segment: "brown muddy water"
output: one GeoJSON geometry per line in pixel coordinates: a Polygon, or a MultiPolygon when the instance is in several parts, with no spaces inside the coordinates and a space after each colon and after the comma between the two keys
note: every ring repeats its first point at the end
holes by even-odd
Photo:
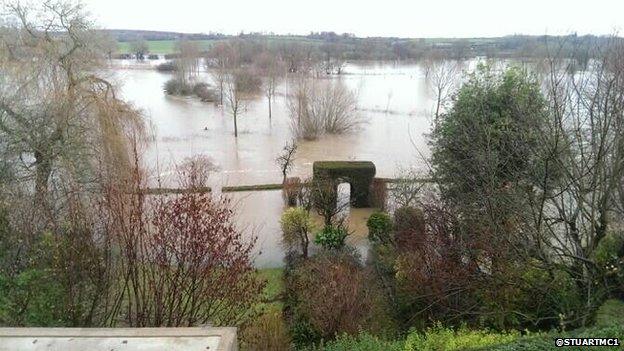
{"type": "MultiPolygon", "coordinates": [[[[273,106],[273,117],[269,119],[266,97],[250,102],[245,110],[238,118],[239,136],[235,138],[233,132],[233,120],[226,109],[191,98],[169,97],[163,91],[163,85],[172,75],[143,67],[135,67],[124,63],[114,66],[113,75],[121,87],[122,95],[144,112],[153,129],[154,139],[146,149],[146,160],[149,167],[165,181],[171,175],[173,166],[186,158],[200,155],[209,157],[218,168],[211,177],[211,186],[217,190],[226,185],[243,185],[281,182],[281,174],[274,161],[285,143],[291,139],[290,120],[285,102],[289,87],[287,81],[279,86],[273,106]]],[[[317,140],[300,142],[292,175],[304,178],[311,176],[313,162],[320,160],[366,160],[375,162],[378,177],[394,177],[398,169],[413,167],[425,169],[420,154],[428,155],[426,135],[429,131],[434,103],[432,90],[425,78],[423,68],[417,64],[405,65],[378,64],[362,65],[349,64],[340,78],[357,93],[360,111],[366,122],[359,131],[346,135],[325,136],[317,140]]],[[[285,207],[280,190],[251,192],[227,193],[237,205],[237,224],[249,235],[258,235],[255,264],[258,268],[282,266],[283,255],[279,218],[285,207]]],[[[348,210],[351,234],[347,241],[365,256],[367,249],[365,221],[374,209],[352,209],[348,210]]],[[[210,82],[210,75],[203,71],[197,80],[210,82]]],[[[348,197],[348,186],[340,188],[343,201],[348,197]]]]}

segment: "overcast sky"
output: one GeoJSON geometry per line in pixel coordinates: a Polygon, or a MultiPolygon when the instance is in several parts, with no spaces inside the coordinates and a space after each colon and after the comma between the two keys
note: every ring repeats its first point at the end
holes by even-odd
{"type": "Polygon", "coordinates": [[[621,34],[624,24],[624,0],[410,0],[303,0],[83,0],[100,26],[111,29],[140,29],[185,32],[220,32],[228,34],[253,31],[270,32],[281,34],[306,34],[312,31],[329,31],[354,33],[358,36],[442,37],[465,37],[498,36],[510,34],[567,34],[574,32],[581,34],[611,34],[617,31],[621,34]]]}

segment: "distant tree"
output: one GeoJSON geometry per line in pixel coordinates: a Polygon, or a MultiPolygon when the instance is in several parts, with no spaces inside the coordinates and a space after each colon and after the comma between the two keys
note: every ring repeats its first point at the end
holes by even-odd
{"type": "Polygon", "coordinates": [[[287,104],[291,119],[291,127],[297,137],[312,140],[323,134],[341,134],[355,131],[364,121],[357,109],[357,96],[345,86],[343,82],[318,82],[300,76],[294,84],[293,93],[288,97],[287,104]]]}
{"type": "Polygon", "coordinates": [[[225,85],[230,70],[239,66],[239,57],[235,47],[228,42],[218,42],[210,48],[206,62],[213,80],[219,91],[219,101],[220,105],[224,105],[225,85]]]}
{"type": "Polygon", "coordinates": [[[262,77],[264,82],[263,85],[264,94],[267,98],[268,102],[269,118],[270,120],[272,117],[272,101],[275,95],[276,89],[284,75],[285,71],[285,67],[283,62],[280,57],[269,52],[265,51],[257,57],[256,63],[258,70],[262,77]]]}
{"type": "Polygon", "coordinates": [[[344,55],[344,49],[342,45],[338,43],[334,42],[326,42],[321,46],[321,50],[323,53],[323,63],[324,73],[328,75],[333,74],[341,75],[341,74],[345,64],[344,55]]]}
{"type": "Polygon", "coordinates": [[[424,61],[425,75],[431,87],[431,89],[436,99],[435,105],[434,116],[435,120],[438,119],[444,105],[448,102],[459,85],[462,75],[461,66],[459,61],[454,61],[446,60],[438,55],[431,55],[424,61]]]}
{"type": "Polygon", "coordinates": [[[144,60],[146,55],[149,51],[149,47],[147,41],[143,40],[145,39],[140,38],[135,40],[130,43],[130,48],[133,53],[134,53],[137,60],[144,60]]]}
{"type": "Polygon", "coordinates": [[[227,107],[234,120],[234,133],[236,138],[238,135],[238,128],[237,119],[246,106],[247,100],[257,94],[261,87],[261,82],[259,78],[247,68],[238,68],[229,71],[224,82],[224,96],[227,107]]]}
{"type": "Polygon", "coordinates": [[[199,63],[200,49],[198,44],[196,41],[184,40],[180,40],[176,42],[176,48],[179,54],[179,58],[175,61],[176,67],[175,73],[178,79],[188,83],[191,79],[199,74],[199,63]]]}

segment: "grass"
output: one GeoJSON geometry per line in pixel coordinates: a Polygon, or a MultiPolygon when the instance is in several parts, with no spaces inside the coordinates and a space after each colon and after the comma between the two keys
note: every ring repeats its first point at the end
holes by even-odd
{"type": "MultiPolygon", "coordinates": [[[[149,53],[158,54],[172,54],[176,52],[176,41],[172,40],[157,40],[153,41],[147,41],[149,53]]],[[[122,54],[126,54],[131,53],[131,42],[118,42],[118,53],[122,54]]],[[[198,40],[199,46],[202,51],[209,49],[216,40],[198,40]]]]}
{"type": "Polygon", "coordinates": [[[280,311],[282,310],[281,294],[284,288],[282,276],[283,274],[283,268],[266,268],[264,269],[259,269],[258,272],[259,277],[266,280],[267,284],[264,289],[263,294],[263,302],[257,307],[264,308],[271,311],[275,310],[280,311]]]}

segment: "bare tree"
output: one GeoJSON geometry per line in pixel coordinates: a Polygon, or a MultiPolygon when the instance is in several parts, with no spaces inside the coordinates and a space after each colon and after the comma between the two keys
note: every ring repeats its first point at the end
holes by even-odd
{"type": "Polygon", "coordinates": [[[461,81],[461,65],[459,61],[454,61],[446,60],[441,57],[435,55],[431,55],[424,61],[425,75],[430,85],[436,99],[434,117],[437,120],[444,104],[448,102],[453,92],[458,88],[461,81]]]}
{"type": "MultiPolygon", "coordinates": [[[[110,42],[101,41],[104,36],[94,28],[82,5],[69,1],[46,1],[38,3],[13,2],[2,7],[0,22],[7,23],[0,31],[0,168],[6,163],[9,169],[10,187],[0,187],[0,199],[11,198],[13,208],[9,212],[13,231],[17,240],[11,240],[10,247],[16,258],[13,268],[18,273],[29,269],[43,267],[61,290],[62,300],[55,308],[62,316],[63,322],[75,326],[102,325],[102,315],[109,305],[109,293],[117,287],[114,281],[113,235],[103,227],[106,215],[101,205],[103,187],[125,181],[128,177],[130,136],[142,139],[143,126],[140,113],[118,98],[115,86],[106,80],[104,66],[111,49],[110,42]],[[47,239],[45,247],[39,244],[47,239]]],[[[35,293],[40,284],[27,293],[35,293]]]]}
{"type": "Polygon", "coordinates": [[[292,168],[294,166],[295,156],[298,146],[296,140],[292,140],[292,141],[288,143],[283,147],[282,152],[276,159],[276,162],[280,168],[283,176],[283,179],[282,183],[285,185],[288,173],[292,168]]]}
{"type": "Polygon", "coordinates": [[[425,183],[424,184],[422,174],[413,169],[409,168],[407,169],[399,169],[397,179],[392,183],[390,192],[393,205],[397,208],[406,207],[414,207],[419,204],[422,193],[425,183]]]}
{"type": "Polygon", "coordinates": [[[257,59],[257,64],[259,71],[263,78],[264,82],[263,86],[264,94],[267,98],[268,102],[269,119],[272,119],[272,101],[276,93],[276,89],[284,75],[285,72],[284,65],[280,57],[273,54],[265,50],[257,59]]]}
{"type": "Polygon", "coordinates": [[[570,62],[556,57],[549,58],[550,71],[545,83],[548,99],[550,103],[549,123],[539,131],[541,139],[539,152],[544,156],[544,169],[536,180],[536,191],[529,196],[530,203],[534,209],[532,219],[533,241],[540,252],[543,262],[549,267],[554,266],[564,270],[573,277],[586,303],[585,313],[575,316],[577,322],[586,323],[592,311],[608,291],[604,286],[595,259],[594,253],[609,231],[620,225],[615,219],[619,216],[615,202],[624,174],[624,67],[622,63],[623,47],[614,39],[612,45],[598,52],[597,59],[590,64],[587,70],[570,74],[567,66],[570,62]]]}
{"type": "Polygon", "coordinates": [[[176,47],[180,57],[176,61],[176,74],[181,81],[187,83],[194,77],[196,77],[199,73],[199,62],[200,50],[197,42],[188,40],[181,40],[176,43],[176,47]]]}
{"type": "Polygon", "coordinates": [[[238,55],[234,47],[228,42],[219,42],[212,46],[211,50],[209,52],[206,62],[213,80],[219,91],[219,101],[220,105],[224,105],[225,85],[230,70],[239,65],[238,55]]]}
{"type": "Polygon", "coordinates": [[[247,100],[258,94],[261,86],[261,82],[258,77],[247,68],[238,68],[230,71],[225,78],[224,87],[224,96],[227,107],[234,120],[234,134],[236,138],[238,135],[238,127],[237,120],[239,116],[246,107],[247,100]]]}
{"type": "Polygon", "coordinates": [[[40,203],[48,189],[48,184],[54,171],[67,172],[76,175],[80,174],[83,180],[95,177],[94,167],[106,167],[107,172],[124,169],[123,165],[127,165],[126,133],[142,125],[140,115],[129,105],[117,98],[114,86],[99,75],[106,54],[97,43],[98,36],[81,6],[60,2],[45,2],[39,7],[25,7],[17,3],[8,5],[7,10],[15,26],[9,29],[8,35],[2,36],[2,47],[12,48],[1,53],[0,68],[3,73],[0,79],[0,135],[8,141],[14,156],[22,164],[27,175],[34,169],[35,187],[40,203]]]}

